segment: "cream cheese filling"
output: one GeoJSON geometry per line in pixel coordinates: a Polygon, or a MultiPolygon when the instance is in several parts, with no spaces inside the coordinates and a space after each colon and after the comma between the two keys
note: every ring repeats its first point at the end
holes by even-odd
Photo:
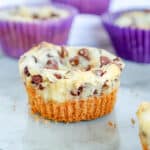
{"type": "Polygon", "coordinates": [[[150,29],[150,12],[138,11],[130,11],[132,12],[127,12],[123,14],[115,20],[115,24],[120,26],[121,27],[131,27],[145,29],[150,29]]]}
{"type": "Polygon", "coordinates": [[[20,73],[23,79],[27,86],[31,86],[36,89],[36,94],[41,96],[45,101],[53,100],[54,101],[63,102],[67,100],[78,100],[83,99],[85,100],[93,96],[101,96],[101,94],[109,94],[114,90],[118,89],[120,82],[120,78],[121,70],[119,70],[125,66],[120,59],[118,62],[121,66],[121,68],[114,62],[109,63],[101,67],[100,56],[108,57],[111,61],[117,57],[105,51],[94,48],[87,48],[90,58],[88,59],[78,55],[79,50],[83,47],[66,47],[69,55],[65,58],[60,58],[59,53],[61,47],[45,43],[34,48],[21,57],[19,63],[19,67],[20,73]],[[35,75],[40,75],[43,80],[41,84],[44,89],[38,89],[38,86],[32,84],[32,77],[35,75]],[[57,62],[58,69],[48,69],[44,67],[48,59],[57,62]],[[75,66],[71,65],[69,60],[77,56],[79,57],[79,64],[75,66]],[[90,70],[86,71],[83,69],[90,65],[92,67],[90,70]],[[30,75],[24,73],[24,70],[26,66],[30,75]],[[35,56],[37,60],[35,63],[35,56]],[[55,77],[57,73],[58,77],[55,77]],[[100,76],[97,72],[99,73],[100,70],[100,76]]]}
{"type": "MultiPolygon", "coordinates": [[[[55,83],[51,83],[49,82],[52,78],[47,74],[50,78],[50,80],[45,81],[43,84],[44,87],[47,87],[42,90],[36,90],[37,94],[37,95],[41,95],[44,99],[46,101],[52,100],[60,102],[64,102],[67,100],[78,100],[83,99],[85,100],[92,96],[93,96],[94,90],[97,89],[98,93],[94,96],[100,96],[102,92],[103,91],[103,94],[107,94],[106,95],[112,92],[113,90],[118,89],[119,85],[119,78],[117,74],[111,78],[110,77],[106,75],[106,77],[101,79],[98,78],[100,77],[95,77],[89,70],[88,74],[87,72],[75,71],[71,76],[71,78],[67,79],[61,79],[56,81],[55,83]],[[70,94],[71,90],[76,89],[81,86],[83,86],[83,92],[78,96],[74,96],[70,94]],[[108,86],[108,88],[104,90],[104,92],[102,88],[103,85],[106,80],[108,80],[107,84],[108,86]]],[[[27,85],[31,86],[30,81],[31,80],[28,80],[27,85]]],[[[56,80],[55,78],[54,80],[56,80]]],[[[115,70],[115,67],[114,68],[115,70]]]]}

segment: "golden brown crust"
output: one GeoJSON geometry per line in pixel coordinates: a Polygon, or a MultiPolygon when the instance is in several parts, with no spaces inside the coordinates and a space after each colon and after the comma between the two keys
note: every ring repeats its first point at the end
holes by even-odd
{"type": "Polygon", "coordinates": [[[145,143],[142,135],[140,135],[141,145],[142,143],[143,150],[149,150],[148,147],[149,146],[145,143]]]}
{"type": "Polygon", "coordinates": [[[99,117],[103,116],[109,113],[113,110],[116,99],[116,96],[117,90],[111,91],[113,92],[107,95],[103,95],[100,97],[94,97],[90,98],[87,100],[69,100],[63,103],[59,103],[54,101],[50,101],[46,102],[41,97],[36,94],[36,89],[30,86],[27,86],[26,89],[28,94],[30,107],[32,112],[34,113],[38,113],[45,118],[50,119],[55,121],[66,122],[77,122],[83,120],[88,120],[95,119],[99,117]]]}

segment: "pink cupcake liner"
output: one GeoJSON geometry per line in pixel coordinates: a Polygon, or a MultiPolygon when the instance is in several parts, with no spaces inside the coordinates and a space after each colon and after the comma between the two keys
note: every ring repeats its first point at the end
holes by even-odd
{"type": "Polygon", "coordinates": [[[66,44],[67,40],[68,40],[69,34],[73,20],[76,14],[77,14],[77,10],[72,7],[65,5],[61,4],[53,3],[53,5],[59,8],[63,8],[69,11],[69,17],[58,20],[48,20],[36,22],[21,22],[0,20],[0,43],[4,53],[9,56],[17,58],[19,58],[21,55],[32,47],[43,41],[49,42],[60,45],[66,44]]]}
{"type": "Polygon", "coordinates": [[[100,15],[105,12],[109,9],[110,1],[111,0],[54,0],[52,1],[59,2],[67,4],[74,6],[79,9],[80,12],[83,13],[95,14],[100,15]]]}
{"type": "Polygon", "coordinates": [[[108,34],[110,37],[112,44],[114,47],[117,54],[121,57],[128,60],[137,62],[146,63],[150,63],[150,30],[146,30],[137,28],[127,27],[120,27],[114,23],[115,19],[122,14],[128,12],[128,11],[139,10],[145,10],[143,9],[134,9],[130,10],[122,11],[119,12],[108,14],[103,15],[102,18],[102,22],[104,27],[108,33],[108,34]]]}

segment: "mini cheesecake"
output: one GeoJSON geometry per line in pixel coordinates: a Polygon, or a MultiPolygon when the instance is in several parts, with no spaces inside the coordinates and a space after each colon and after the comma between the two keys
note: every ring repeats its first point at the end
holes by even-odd
{"type": "Polygon", "coordinates": [[[69,11],[65,10],[67,9],[60,8],[50,5],[49,6],[43,5],[42,6],[38,5],[36,6],[27,6],[13,7],[9,9],[2,9],[0,13],[0,20],[14,21],[19,22],[31,22],[36,21],[52,20],[52,19],[54,20],[68,17],[69,15],[69,11]]]}
{"type": "Polygon", "coordinates": [[[19,61],[19,67],[21,76],[25,84],[26,89],[28,94],[30,107],[33,112],[41,114],[43,117],[57,121],[72,122],[83,120],[89,120],[94,119],[100,117],[109,113],[113,110],[116,99],[116,94],[118,90],[120,82],[120,76],[124,65],[121,59],[105,51],[105,50],[87,47],[76,47],[58,46],[46,43],[41,43],[41,44],[33,48],[22,56],[19,61]]]}
{"type": "Polygon", "coordinates": [[[139,122],[139,133],[142,145],[143,145],[143,150],[150,150],[150,103],[146,102],[142,103],[139,107],[138,112],[137,110],[137,115],[139,122]]]}
{"type": "Polygon", "coordinates": [[[115,24],[121,27],[129,27],[134,28],[145,29],[149,30],[150,28],[150,10],[139,10],[135,11],[136,10],[132,11],[126,12],[122,14],[115,20],[115,24]]]}

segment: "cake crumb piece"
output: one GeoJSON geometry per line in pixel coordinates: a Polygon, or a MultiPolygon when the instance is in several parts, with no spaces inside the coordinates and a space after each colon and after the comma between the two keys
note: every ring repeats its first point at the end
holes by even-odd
{"type": "Polygon", "coordinates": [[[39,116],[35,115],[34,118],[35,121],[38,122],[39,122],[40,118],[39,116]]]}
{"type": "Polygon", "coordinates": [[[109,126],[115,129],[116,128],[116,124],[110,121],[108,123],[109,126]]]}
{"type": "Polygon", "coordinates": [[[135,122],[135,121],[132,117],[131,119],[131,122],[134,126],[135,122]]]}
{"type": "Polygon", "coordinates": [[[48,120],[44,119],[42,119],[42,121],[45,125],[48,124],[48,120]]]}

